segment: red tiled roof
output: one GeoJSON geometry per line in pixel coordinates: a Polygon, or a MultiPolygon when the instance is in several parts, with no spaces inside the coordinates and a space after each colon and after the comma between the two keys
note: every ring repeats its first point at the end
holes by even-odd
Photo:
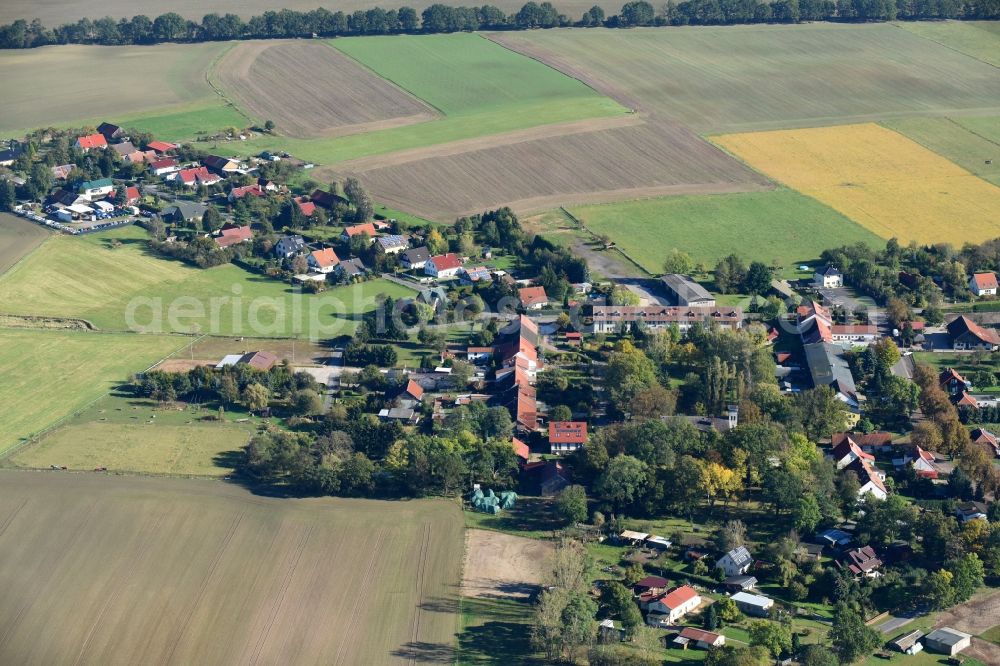
{"type": "Polygon", "coordinates": [[[451,270],[459,268],[461,265],[461,258],[457,255],[453,253],[448,253],[436,256],[431,258],[431,261],[439,272],[447,270],[451,270]]]}
{"type": "Polygon", "coordinates": [[[140,196],[139,190],[137,186],[128,186],[125,193],[127,203],[132,203],[139,200],[140,196]]]}
{"type": "Polygon", "coordinates": [[[515,437],[512,437],[512,444],[515,454],[520,458],[526,461],[530,458],[530,450],[527,444],[515,437]]]}
{"type": "Polygon", "coordinates": [[[357,235],[366,234],[371,238],[375,238],[377,234],[376,230],[373,224],[369,222],[370,223],[359,224],[345,227],[344,232],[350,239],[357,235]]]}
{"type": "Polygon", "coordinates": [[[873,468],[871,463],[864,459],[857,459],[846,468],[852,470],[859,478],[860,485],[863,486],[870,481],[883,492],[887,492],[884,483],[873,468]]]}
{"type": "Polygon", "coordinates": [[[268,370],[276,364],[278,359],[276,355],[266,352],[259,351],[247,353],[241,358],[239,362],[250,366],[259,370],[268,370]]]}
{"type": "Polygon", "coordinates": [[[332,248],[325,248],[320,250],[316,250],[310,253],[317,265],[321,268],[335,266],[341,261],[332,248]]]}
{"type": "Polygon", "coordinates": [[[147,144],[148,148],[155,151],[159,153],[165,153],[169,151],[177,148],[177,145],[168,142],[158,141],[152,141],[147,144]]]}
{"type": "Polygon", "coordinates": [[[683,585],[659,597],[657,600],[669,609],[675,609],[688,602],[698,596],[698,592],[688,585],[683,585]]]}
{"type": "Polygon", "coordinates": [[[834,335],[877,335],[878,330],[876,326],[870,325],[832,325],[831,330],[834,335]]]}
{"type": "Polygon", "coordinates": [[[163,158],[165,159],[158,160],[151,163],[150,166],[153,170],[177,166],[178,162],[172,158],[163,158]]]}
{"type": "Polygon", "coordinates": [[[257,184],[238,187],[233,187],[230,194],[233,198],[238,199],[242,198],[247,195],[250,195],[260,197],[265,196],[265,192],[257,184]]]}
{"type": "Polygon", "coordinates": [[[685,627],[679,634],[680,637],[695,641],[702,642],[712,645],[720,638],[720,634],[692,627],[685,627]]]}
{"type": "Polygon", "coordinates": [[[221,229],[219,234],[216,238],[216,243],[221,247],[228,247],[243,242],[249,241],[252,237],[252,229],[248,226],[234,227],[230,227],[221,229]]]}
{"type": "Polygon", "coordinates": [[[569,443],[582,444],[586,442],[587,438],[587,423],[583,422],[561,421],[549,422],[548,436],[550,443],[569,443]]]}
{"type": "Polygon", "coordinates": [[[424,392],[423,387],[412,379],[408,381],[405,391],[408,394],[418,401],[422,399],[424,392]]]}
{"type": "Polygon", "coordinates": [[[304,198],[296,198],[295,201],[304,216],[309,217],[315,213],[316,208],[316,204],[304,198]]]}
{"type": "Polygon", "coordinates": [[[101,134],[94,134],[86,136],[82,136],[78,138],[78,143],[80,148],[85,149],[104,147],[108,145],[106,138],[101,134]]]}
{"type": "Polygon", "coordinates": [[[969,393],[965,391],[962,391],[958,399],[953,403],[957,406],[968,406],[978,408],[978,401],[969,393]]]}
{"type": "Polygon", "coordinates": [[[949,332],[954,338],[967,331],[982,341],[992,345],[1000,345],[1000,337],[994,330],[984,328],[967,317],[963,315],[949,323],[947,327],[949,332]],[[961,330],[963,327],[965,331],[961,330]]]}
{"type": "Polygon", "coordinates": [[[987,273],[975,273],[973,276],[973,280],[978,290],[991,289],[998,290],[998,282],[995,273],[989,272],[987,273]]]}
{"type": "Polygon", "coordinates": [[[196,181],[200,181],[204,183],[211,183],[218,182],[221,178],[209,172],[206,166],[201,166],[182,170],[178,172],[181,181],[187,184],[193,183],[196,181]]]}
{"type": "Polygon", "coordinates": [[[848,456],[849,453],[853,453],[857,457],[865,460],[874,461],[874,456],[864,452],[856,442],[852,439],[850,435],[844,435],[843,439],[833,447],[832,453],[834,460],[838,461],[848,456]]]}
{"type": "Polygon", "coordinates": [[[964,384],[965,380],[962,375],[952,368],[947,368],[939,374],[939,384],[944,385],[953,381],[955,381],[964,384]]]}
{"type": "Polygon", "coordinates": [[[543,287],[537,286],[535,287],[527,287],[519,289],[519,296],[522,306],[527,307],[539,304],[547,304],[548,298],[543,287]]]}
{"type": "Polygon", "coordinates": [[[667,579],[659,576],[647,576],[635,583],[634,587],[639,588],[666,588],[669,582],[667,579]]]}

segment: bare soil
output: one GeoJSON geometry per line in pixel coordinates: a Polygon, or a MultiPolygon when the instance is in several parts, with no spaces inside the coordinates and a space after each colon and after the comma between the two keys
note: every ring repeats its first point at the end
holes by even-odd
{"type": "Polygon", "coordinates": [[[24,256],[33,250],[52,235],[46,228],[13,215],[5,213],[0,213],[0,275],[5,272],[20,260],[24,256]]]}
{"type": "MultiPolygon", "coordinates": [[[[996,625],[1000,614],[1000,591],[995,590],[977,596],[965,603],[961,604],[939,614],[934,628],[949,627],[977,636],[996,625]]],[[[974,637],[971,646],[961,654],[975,658],[986,664],[1000,664],[1000,645],[974,637]]]]}
{"type": "Polygon", "coordinates": [[[461,594],[468,597],[506,599],[522,599],[527,597],[544,582],[544,577],[549,568],[549,559],[554,550],[553,543],[486,530],[470,529],[466,531],[466,551],[461,594]]]}
{"type": "Polygon", "coordinates": [[[537,211],[557,205],[587,203],[668,195],[749,191],[771,188],[769,181],[677,123],[635,115],[621,119],[586,121],[517,132],[350,162],[335,168],[339,175],[356,175],[380,202],[432,219],[446,220],[507,204],[521,212],[537,211]]]}
{"type": "Polygon", "coordinates": [[[262,120],[273,120],[280,134],[304,138],[326,137],[368,132],[427,121],[438,117],[436,111],[408,93],[371,72],[340,52],[319,41],[294,40],[290,41],[252,41],[239,43],[218,62],[213,77],[228,98],[247,113],[262,120]]]}
{"type": "Polygon", "coordinates": [[[330,665],[424,663],[452,664],[455,660],[456,590],[460,577],[463,525],[457,504],[441,500],[397,502],[327,498],[302,499],[262,497],[222,481],[130,477],[96,473],[4,471],[0,471],[0,569],[0,660],[5,664],[218,664],[326,664],[330,665]]]}

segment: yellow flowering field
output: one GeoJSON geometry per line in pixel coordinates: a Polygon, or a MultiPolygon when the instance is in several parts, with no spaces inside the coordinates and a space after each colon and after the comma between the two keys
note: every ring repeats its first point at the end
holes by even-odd
{"type": "Polygon", "coordinates": [[[875,124],[867,124],[721,135],[713,138],[716,143],[773,179],[825,203],[884,238],[897,237],[902,242],[913,240],[922,243],[949,242],[957,246],[967,241],[978,242],[1000,236],[1000,189],[898,133],[875,124]]]}

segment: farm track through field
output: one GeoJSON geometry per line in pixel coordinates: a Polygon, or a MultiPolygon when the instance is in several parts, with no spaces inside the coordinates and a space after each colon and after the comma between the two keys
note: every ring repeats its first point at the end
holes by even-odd
{"type": "Polygon", "coordinates": [[[1,539],[10,525],[27,503],[28,499],[25,499],[11,512],[0,526],[0,537],[1,539]]]}
{"type": "MultiPolygon", "coordinates": [[[[410,638],[411,644],[415,645],[419,639],[420,621],[422,615],[424,575],[428,548],[430,536],[430,525],[425,523],[421,545],[421,549],[418,558],[418,564],[414,581],[417,603],[411,624],[410,638]]],[[[416,659],[415,655],[411,655],[409,661],[410,665],[416,663],[416,659]]]]}

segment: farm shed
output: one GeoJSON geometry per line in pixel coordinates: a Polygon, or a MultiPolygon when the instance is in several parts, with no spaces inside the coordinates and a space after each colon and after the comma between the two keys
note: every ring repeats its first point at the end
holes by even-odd
{"type": "Polygon", "coordinates": [[[681,648],[686,649],[692,642],[698,647],[704,649],[709,649],[719,647],[725,645],[725,636],[708,631],[691,627],[686,627],[674,638],[673,643],[681,648]]]}
{"type": "Polygon", "coordinates": [[[960,652],[971,645],[971,635],[949,627],[943,627],[933,631],[924,638],[924,642],[928,650],[952,656],[960,652]]]}
{"type": "Polygon", "coordinates": [[[624,530],[619,535],[620,541],[629,542],[633,545],[638,545],[643,543],[650,535],[646,533],[638,532],[630,530],[624,530]]]}
{"type": "Polygon", "coordinates": [[[739,592],[732,595],[731,599],[735,602],[740,611],[746,614],[760,617],[764,617],[768,615],[770,610],[774,605],[774,601],[767,597],[760,595],[756,595],[745,592],[739,592]]]}
{"type": "Polygon", "coordinates": [[[923,645],[919,639],[923,637],[923,632],[916,630],[907,634],[892,642],[891,646],[900,652],[906,654],[913,655],[923,650],[923,645]]]}

